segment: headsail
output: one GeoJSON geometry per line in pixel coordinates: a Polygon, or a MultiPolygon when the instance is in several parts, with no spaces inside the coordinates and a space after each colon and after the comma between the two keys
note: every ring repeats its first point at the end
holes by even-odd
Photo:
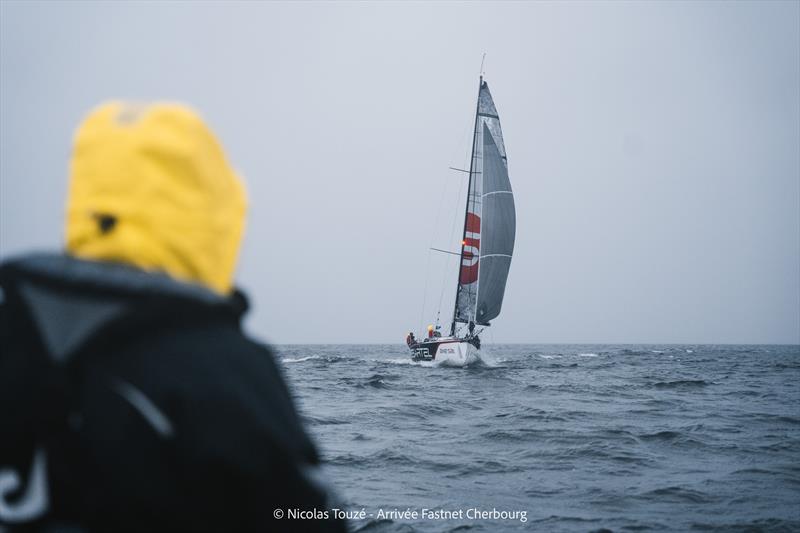
{"type": "Polygon", "coordinates": [[[515,233],[515,208],[508,174],[505,148],[499,118],[487,84],[481,79],[476,115],[470,171],[470,182],[468,192],[457,294],[453,322],[473,322],[485,326],[500,313],[513,250],[515,233]]]}

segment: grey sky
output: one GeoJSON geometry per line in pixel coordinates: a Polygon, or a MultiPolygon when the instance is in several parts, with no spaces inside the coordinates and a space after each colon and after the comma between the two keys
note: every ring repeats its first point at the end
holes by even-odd
{"type": "MultiPolygon", "coordinates": [[[[214,128],[247,183],[251,207],[238,278],[255,304],[247,327],[271,342],[401,342],[408,328],[419,328],[429,246],[456,248],[450,232],[454,216],[463,217],[463,176],[446,168],[466,164],[481,54],[487,52],[485,71],[502,120],[518,214],[516,247],[503,312],[484,339],[499,342],[800,342],[800,2],[564,3],[250,3],[218,5],[206,3],[3,3],[0,14],[0,259],[25,251],[60,248],[68,160],[73,130],[90,107],[109,98],[184,100],[196,107],[214,128]]],[[[456,262],[436,254],[429,264],[426,323],[434,318],[444,284],[442,321],[450,320],[456,262]]]]}

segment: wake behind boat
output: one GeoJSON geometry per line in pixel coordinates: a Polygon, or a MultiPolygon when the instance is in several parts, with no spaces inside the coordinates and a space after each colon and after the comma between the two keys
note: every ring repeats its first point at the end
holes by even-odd
{"type": "Polygon", "coordinates": [[[429,326],[426,337],[420,342],[411,331],[406,340],[412,354],[412,360],[437,361],[463,365],[479,358],[481,343],[479,335],[500,312],[514,247],[516,221],[514,200],[508,175],[506,152],[498,114],[487,83],[480,76],[469,173],[469,180],[460,252],[445,252],[460,256],[460,261],[455,302],[449,336],[441,336],[439,324],[429,326]]]}

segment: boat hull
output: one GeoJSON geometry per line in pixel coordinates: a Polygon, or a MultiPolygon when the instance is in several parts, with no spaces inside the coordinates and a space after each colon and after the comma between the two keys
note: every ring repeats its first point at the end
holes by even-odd
{"type": "Polygon", "coordinates": [[[471,363],[479,358],[479,350],[471,343],[463,339],[451,338],[443,338],[430,341],[418,343],[410,346],[413,361],[433,361],[440,363],[458,365],[465,365],[471,363]]]}

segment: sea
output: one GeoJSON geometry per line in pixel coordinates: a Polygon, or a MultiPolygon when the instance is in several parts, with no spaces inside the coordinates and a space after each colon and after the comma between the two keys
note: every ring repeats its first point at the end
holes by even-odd
{"type": "Polygon", "coordinates": [[[555,532],[660,531],[781,532],[800,531],[800,345],[483,345],[481,360],[466,367],[449,367],[430,362],[412,362],[404,344],[390,345],[294,345],[274,347],[306,426],[319,448],[328,478],[338,495],[335,507],[348,516],[351,530],[372,532],[531,531],[555,532]]]}

